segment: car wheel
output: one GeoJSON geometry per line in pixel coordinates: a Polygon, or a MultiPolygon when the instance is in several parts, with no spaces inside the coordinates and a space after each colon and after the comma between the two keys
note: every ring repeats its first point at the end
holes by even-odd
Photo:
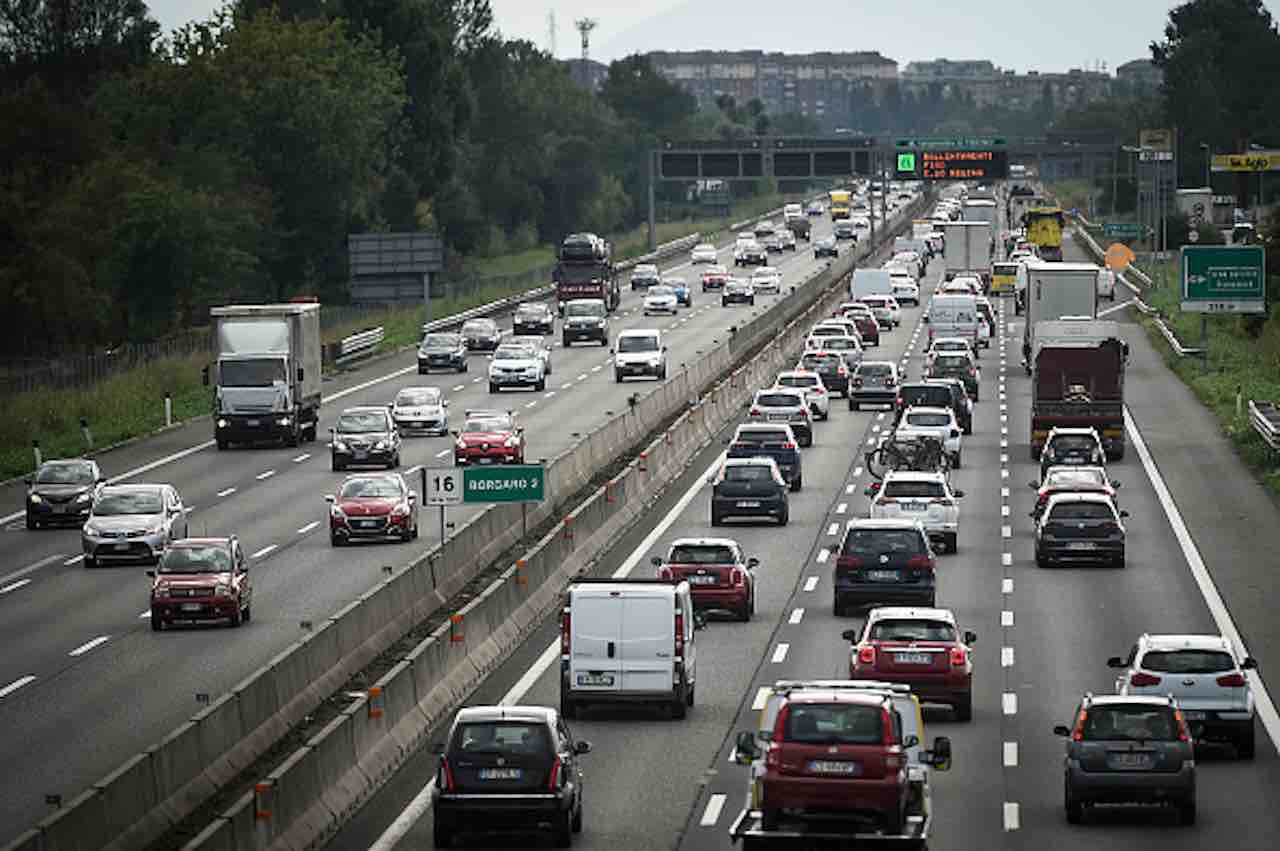
{"type": "Polygon", "coordinates": [[[953,467],[956,469],[960,469],[962,466],[962,460],[961,453],[958,452],[953,455],[953,467]]]}
{"type": "Polygon", "coordinates": [[[573,815],[571,825],[571,830],[575,833],[581,833],[583,826],[583,805],[579,796],[573,815]]]}
{"type": "Polygon", "coordinates": [[[579,715],[579,704],[566,696],[562,693],[560,700],[560,713],[562,717],[568,720],[575,720],[579,715]]]}
{"type": "Polygon", "coordinates": [[[498,392],[498,386],[493,382],[489,382],[488,391],[490,394],[494,394],[498,392]]]}
{"type": "Polygon", "coordinates": [[[658,380],[665,381],[667,377],[667,370],[665,364],[660,370],[658,374],[658,380]]]}
{"type": "Polygon", "coordinates": [[[1238,758],[1242,760],[1252,760],[1255,756],[1255,733],[1252,720],[1247,731],[1237,738],[1233,742],[1238,758]]]}
{"type": "Polygon", "coordinates": [[[778,525],[784,527],[788,525],[789,521],[789,509],[785,509],[782,514],[779,515],[778,520],[778,525]]]}
{"type": "Polygon", "coordinates": [[[158,614],[153,611],[150,618],[151,625],[151,629],[158,632],[163,630],[163,620],[158,614]]]}
{"type": "Polygon", "coordinates": [[[953,554],[958,553],[958,533],[950,533],[946,539],[946,545],[949,552],[953,554]]]}
{"type": "Polygon", "coordinates": [[[535,386],[535,391],[540,392],[545,391],[546,387],[546,382],[545,378],[537,382],[535,386]]]}
{"type": "Polygon", "coordinates": [[[670,705],[670,713],[673,720],[683,720],[687,715],[688,708],[685,697],[682,695],[677,697],[670,705]]]}
{"type": "Polygon", "coordinates": [[[442,824],[438,816],[433,825],[433,843],[436,848],[447,848],[452,846],[454,837],[453,830],[446,825],[442,824]]]}
{"type": "Polygon", "coordinates": [[[848,410],[853,411],[860,411],[860,403],[856,401],[850,396],[848,399],[848,410]]]}
{"type": "Polygon", "coordinates": [[[964,722],[968,722],[972,720],[972,692],[965,695],[961,702],[954,705],[954,709],[957,721],[964,722]]]}
{"type": "Polygon", "coordinates": [[[230,618],[230,625],[233,629],[239,627],[243,621],[243,612],[238,606],[230,618]]]}
{"type": "Polygon", "coordinates": [[[571,810],[566,810],[556,818],[553,828],[553,839],[555,847],[562,848],[567,848],[571,846],[572,842],[572,814],[571,810]]]}
{"type": "Polygon", "coordinates": [[[83,566],[90,569],[97,567],[97,562],[94,557],[89,555],[85,555],[83,559],[83,566]]]}
{"type": "Polygon", "coordinates": [[[469,363],[464,360],[459,369],[459,373],[465,373],[469,371],[469,363]]]}
{"type": "Polygon", "coordinates": [[[345,469],[345,463],[336,458],[332,458],[331,467],[332,472],[339,472],[345,469]]]}
{"type": "Polygon", "coordinates": [[[712,510],[710,520],[710,525],[714,527],[722,525],[723,520],[721,515],[712,510]]]}
{"type": "Polygon", "coordinates": [[[622,383],[623,380],[623,376],[621,372],[615,371],[615,383],[622,383]]]}
{"type": "Polygon", "coordinates": [[[798,474],[792,481],[790,485],[790,490],[794,492],[801,491],[803,482],[802,475],[798,474]]]}
{"type": "Polygon", "coordinates": [[[973,435],[973,429],[972,424],[971,422],[963,427],[963,434],[968,435],[973,435]]]}
{"type": "Polygon", "coordinates": [[[251,620],[252,615],[251,610],[251,606],[245,606],[243,610],[243,621],[248,624],[251,620]]]}
{"type": "Polygon", "coordinates": [[[1043,568],[1041,569],[1049,568],[1051,564],[1050,560],[1039,552],[1037,552],[1035,556],[1035,562],[1038,568],[1043,568]]]}
{"type": "Polygon", "coordinates": [[[334,547],[340,547],[345,544],[345,540],[342,536],[335,534],[331,533],[330,537],[331,545],[334,547]]]}
{"type": "Polygon", "coordinates": [[[1197,809],[1195,802],[1193,801],[1181,804],[1178,808],[1179,823],[1183,826],[1191,826],[1196,823],[1197,809]]]}
{"type": "Polygon", "coordinates": [[[566,336],[562,336],[562,347],[569,348],[571,344],[570,339],[566,336]]]}
{"type": "Polygon", "coordinates": [[[216,441],[216,447],[218,451],[222,451],[227,449],[228,443],[225,439],[217,438],[216,441]]]}
{"type": "Polygon", "coordinates": [[[39,522],[31,515],[27,513],[25,520],[25,525],[28,530],[35,530],[39,528],[39,522]]]}
{"type": "Polygon", "coordinates": [[[419,536],[419,526],[415,523],[411,531],[410,540],[416,540],[419,536]]]}
{"type": "Polygon", "coordinates": [[[1126,557],[1124,551],[1121,551],[1113,560],[1113,567],[1122,569],[1126,567],[1126,557]]]}

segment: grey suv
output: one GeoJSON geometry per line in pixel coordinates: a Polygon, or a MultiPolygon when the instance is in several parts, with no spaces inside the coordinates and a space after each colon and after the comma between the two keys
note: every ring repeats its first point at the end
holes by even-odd
{"type": "Polygon", "coordinates": [[[608,318],[607,309],[603,299],[573,299],[564,305],[564,318],[562,322],[562,345],[567,349],[575,341],[598,341],[603,347],[609,344],[608,318]]]}
{"type": "Polygon", "coordinates": [[[1176,701],[1172,697],[1108,695],[1096,697],[1088,694],[1082,699],[1072,726],[1056,725],[1053,732],[1067,738],[1064,765],[1064,805],[1067,821],[1074,824],[1083,822],[1086,809],[1095,804],[1162,804],[1176,808],[1181,824],[1190,825],[1196,821],[1196,773],[1193,748],[1185,721],[1176,701]]]}

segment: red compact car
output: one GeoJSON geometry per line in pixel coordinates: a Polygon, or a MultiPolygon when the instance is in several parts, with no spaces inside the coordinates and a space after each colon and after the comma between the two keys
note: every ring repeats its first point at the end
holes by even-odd
{"type": "Polygon", "coordinates": [[[902,722],[887,694],[815,689],[793,694],[780,709],[765,755],[765,769],[760,778],[760,811],[764,830],[775,830],[784,816],[830,818],[863,818],[877,821],[890,836],[903,833],[909,798],[908,761],[901,739],[902,722]]]}
{"type": "Polygon", "coordinates": [[[656,577],[661,580],[676,582],[685,581],[689,584],[694,605],[697,610],[712,610],[730,612],[743,621],[750,621],[755,609],[754,581],[754,568],[759,564],[756,558],[746,558],[740,545],[735,540],[724,538],[686,538],[673,541],[666,559],[655,556],[650,560],[656,568],[656,577]]]}
{"type": "Polygon", "coordinates": [[[844,632],[842,636],[853,644],[850,663],[850,680],[873,680],[908,684],[921,703],[947,704],[954,709],[958,721],[969,721],[972,717],[972,688],[973,666],[971,645],[978,639],[973,632],[960,633],[952,611],[936,608],[884,607],[871,610],[861,633],[851,630],[844,632]]]}
{"type": "Polygon", "coordinates": [[[324,497],[330,505],[329,529],[332,546],[340,546],[353,540],[377,540],[398,539],[404,541],[415,539],[418,535],[418,494],[409,488],[401,474],[366,474],[350,476],[343,483],[338,494],[324,497]]]}
{"type": "Polygon", "coordinates": [[[525,458],[525,445],[524,428],[517,425],[516,415],[510,411],[503,412],[488,410],[467,410],[464,429],[453,432],[456,438],[454,454],[456,465],[506,463],[523,465],[525,458]]]}
{"type": "Polygon", "coordinates": [[[706,292],[713,289],[721,289],[725,286],[729,279],[729,275],[727,269],[722,266],[717,265],[706,268],[702,274],[701,279],[702,291],[706,292]]]}
{"type": "Polygon", "coordinates": [[[155,569],[146,571],[152,582],[150,597],[150,617],[152,630],[158,631],[177,622],[189,621],[226,620],[233,627],[251,619],[252,587],[246,558],[237,537],[232,536],[215,538],[189,538],[170,542],[155,569]]]}
{"type": "Polygon", "coordinates": [[[1044,511],[1053,495],[1059,493],[1101,493],[1109,496],[1114,503],[1118,503],[1117,490],[1122,483],[1110,479],[1104,466],[1053,466],[1048,468],[1041,483],[1030,482],[1028,486],[1037,491],[1036,503],[1029,516],[1037,520],[1044,511]]]}

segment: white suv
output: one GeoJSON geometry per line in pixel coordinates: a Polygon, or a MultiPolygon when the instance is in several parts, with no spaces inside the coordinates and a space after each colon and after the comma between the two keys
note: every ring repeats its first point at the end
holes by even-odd
{"type": "Polygon", "coordinates": [[[906,408],[894,432],[895,437],[905,439],[920,437],[934,437],[941,441],[953,467],[961,468],[962,439],[962,430],[952,408],[918,406],[906,408]]]}
{"type": "Polygon", "coordinates": [[[1109,667],[1122,670],[1115,683],[1116,693],[1123,695],[1171,696],[1176,700],[1195,740],[1224,741],[1233,744],[1240,759],[1253,759],[1255,754],[1255,703],[1247,672],[1258,667],[1252,656],[1239,659],[1230,642],[1220,635],[1159,635],[1143,634],[1129,652],[1128,658],[1114,657],[1108,660],[1109,667]]]}
{"type": "Polygon", "coordinates": [[[776,267],[766,267],[755,268],[751,277],[751,283],[757,293],[779,293],[781,289],[781,270],[776,267]]]}
{"type": "Polygon", "coordinates": [[[940,541],[952,554],[957,551],[960,514],[959,503],[965,492],[952,489],[945,474],[938,472],[889,471],[882,482],[872,483],[865,491],[871,498],[869,517],[873,519],[906,519],[920,522],[931,540],[940,541]]]}
{"type": "Polygon", "coordinates": [[[791,370],[778,373],[774,387],[796,389],[803,390],[813,415],[818,419],[823,420],[829,419],[830,405],[830,394],[826,389],[820,375],[816,372],[805,370],[791,370]]]}

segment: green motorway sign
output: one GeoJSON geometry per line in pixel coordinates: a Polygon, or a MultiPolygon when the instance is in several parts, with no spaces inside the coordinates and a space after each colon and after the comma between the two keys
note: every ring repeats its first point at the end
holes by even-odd
{"type": "Polygon", "coordinates": [[[472,466],[463,469],[463,503],[499,503],[542,502],[545,497],[545,469],[539,465],[472,466]]]}
{"type": "Polygon", "coordinates": [[[1181,248],[1180,271],[1182,290],[1182,310],[1186,312],[1213,313],[1264,313],[1266,309],[1265,297],[1266,283],[1264,250],[1262,246],[1185,246],[1181,248]]]}
{"type": "Polygon", "coordinates": [[[1006,145],[1006,139],[1002,137],[909,137],[896,139],[896,148],[942,149],[985,148],[1002,146],[1006,145]]]}
{"type": "Polygon", "coordinates": [[[1103,232],[1105,236],[1119,238],[1136,238],[1142,236],[1142,225],[1139,223],[1129,222],[1103,223],[1103,232]]]}

